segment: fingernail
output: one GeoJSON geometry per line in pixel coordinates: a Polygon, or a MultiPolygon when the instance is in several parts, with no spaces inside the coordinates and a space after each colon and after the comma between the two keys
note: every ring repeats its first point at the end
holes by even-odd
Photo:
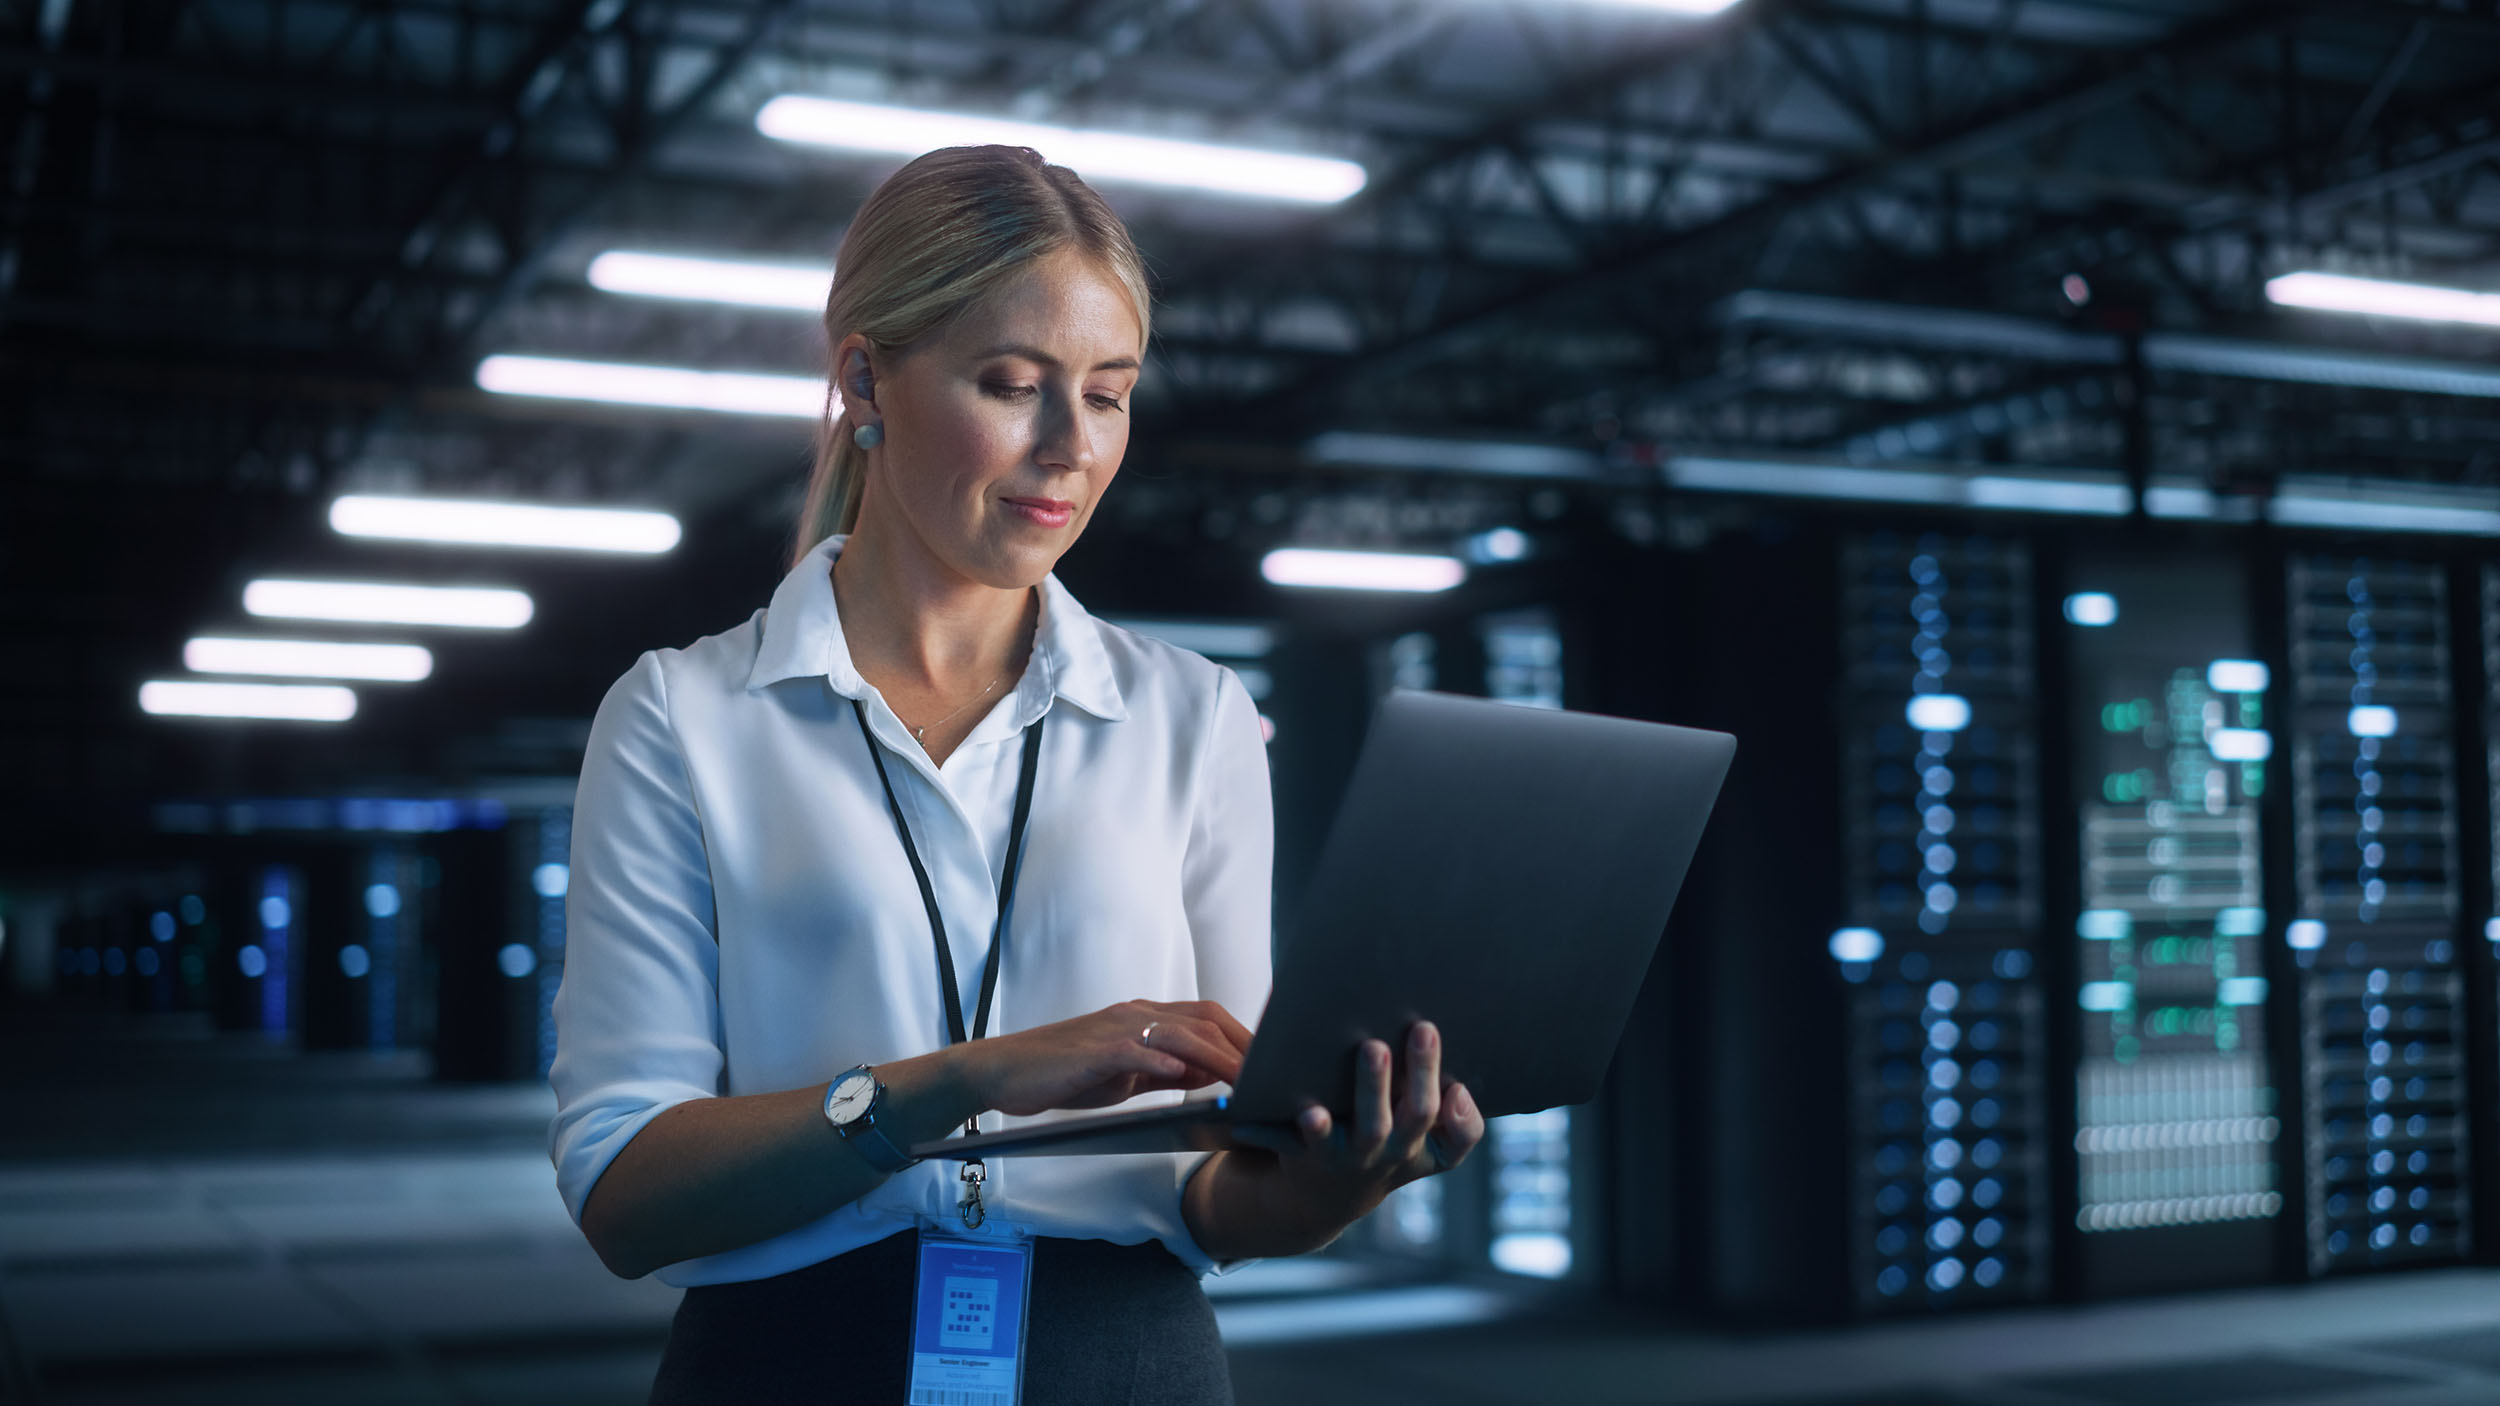
{"type": "Polygon", "coordinates": [[[1422,1022],[1417,1026],[1414,1037],[1415,1046],[1420,1050],[1430,1050],[1437,1042],[1437,1028],[1429,1022],[1422,1022]]]}

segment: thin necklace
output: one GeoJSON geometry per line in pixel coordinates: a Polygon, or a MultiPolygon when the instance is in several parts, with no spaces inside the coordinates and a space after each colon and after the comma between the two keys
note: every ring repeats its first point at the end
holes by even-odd
{"type": "Polygon", "coordinates": [[[1007,675],[1003,670],[999,675],[992,679],[975,697],[944,716],[928,724],[912,728],[914,739],[923,745],[925,750],[927,746],[925,734],[929,727],[941,726],[987,696],[1007,675]]]}

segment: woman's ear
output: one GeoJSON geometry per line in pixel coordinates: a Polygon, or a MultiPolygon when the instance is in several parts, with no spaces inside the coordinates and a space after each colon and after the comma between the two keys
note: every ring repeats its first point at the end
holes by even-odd
{"type": "Polygon", "coordinates": [[[839,352],[837,364],[837,380],[840,391],[846,402],[853,402],[870,409],[875,409],[875,377],[865,347],[848,340],[839,352]]]}

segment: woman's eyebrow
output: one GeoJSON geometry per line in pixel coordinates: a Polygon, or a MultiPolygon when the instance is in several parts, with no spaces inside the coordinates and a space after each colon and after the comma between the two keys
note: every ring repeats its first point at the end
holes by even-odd
{"type": "MultiPolygon", "coordinates": [[[[1038,349],[1025,344],[1007,343],[990,348],[980,354],[981,359],[1012,355],[1054,367],[1062,365],[1058,359],[1038,349]]],[[[1140,363],[1136,357],[1119,357],[1096,364],[1092,369],[1096,371],[1139,369],[1140,363]]]]}

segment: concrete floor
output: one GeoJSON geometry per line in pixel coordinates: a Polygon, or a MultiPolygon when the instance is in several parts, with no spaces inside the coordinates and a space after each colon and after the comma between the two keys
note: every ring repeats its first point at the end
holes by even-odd
{"type": "MultiPolygon", "coordinates": [[[[296,1057],[174,1026],[65,1034],[38,1021],[0,1025],[0,1312],[0,1400],[70,1403],[633,1403],[644,1397],[676,1293],[655,1282],[619,1282],[598,1265],[561,1210],[540,1142],[550,1101],[542,1088],[432,1088],[409,1058],[296,1057]]],[[[2133,1406],[2154,1403],[2440,1406],[2500,1403],[2500,1272],[2459,1269],[2163,1300],[1824,1331],[1743,1336],[1683,1330],[1519,1286],[1387,1283],[1360,1265],[1308,1259],[1264,1264],[1208,1283],[1232,1353],[1241,1406],[1336,1406],[1340,1403],[1774,1403],[1778,1406],[2133,1406]]]]}

